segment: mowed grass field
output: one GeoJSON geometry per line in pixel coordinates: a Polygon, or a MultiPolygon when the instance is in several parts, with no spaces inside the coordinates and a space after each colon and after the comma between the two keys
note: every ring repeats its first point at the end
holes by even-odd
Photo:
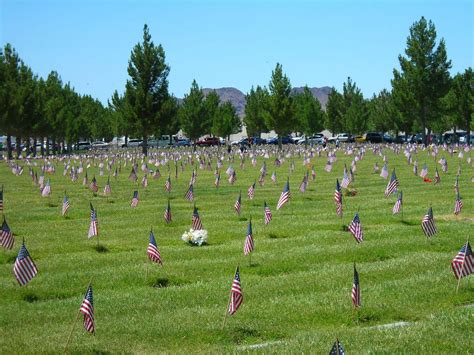
{"type": "MultiPolygon", "coordinates": [[[[52,192],[51,198],[43,198],[29,176],[27,165],[22,176],[14,176],[5,162],[0,162],[0,184],[4,185],[4,213],[16,239],[12,250],[0,250],[0,353],[62,352],[91,278],[93,284],[96,325],[96,336],[84,331],[81,316],[76,325],[68,350],[72,352],[193,353],[228,353],[246,351],[277,353],[328,353],[337,336],[348,353],[468,353],[474,350],[474,275],[462,279],[458,294],[450,262],[474,230],[474,169],[466,163],[469,152],[461,159],[440,149],[440,155],[447,159],[449,169],[446,174],[427,151],[418,150],[419,171],[426,162],[432,179],[436,165],[441,175],[441,184],[426,183],[414,174],[403,153],[384,148],[390,174],[395,167],[404,199],[403,216],[391,214],[397,196],[383,197],[387,181],[373,173],[374,162],[383,167],[382,157],[367,147],[365,157],[358,162],[352,187],[357,189],[357,196],[344,196],[344,218],[337,218],[333,199],[336,178],[342,179],[344,163],[349,167],[354,157],[339,150],[332,172],[325,173],[326,155],[310,159],[316,170],[316,181],[310,180],[306,193],[297,190],[306,170],[301,152],[285,159],[281,167],[275,167],[273,154],[267,160],[260,154],[254,168],[247,154],[244,167],[239,167],[239,155],[230,163],[226,152],[221,171],[221,188],[215,189],[213,171],[202,170],[194,158],[198,175],[194,190],[196,202],[204,227],[209,232],[209,244],[201,247],[190,246],[181,240],[181,234],[190,228],[193,204],[183,198],[194,166],[187,164],[176,180],[171,163],[172,190],[170,194],[173,222],[167,226],[162,216],[169,197],[163,186],[168,175],[166,166],[159,166],[162,177],[154,181],[150,175],[148,188],[137,187],[144,173],[138,172],[138,184],[129,181],[130,161],[122,169],[117,179],[111,177],[112,196],[108,198],[101,196],[108,175],[99,176],[98,159],[93,160],[87,174],[90,180],[95,173],[100,193],[96,196],[82,184],[83,175],[74,183],[62,174],[64,161],[56,161],[56,175],[45,174],[51,180],[52,192]],[[13,265],[23,238],[40,273],[27,285],[20,288],[13,275],[13,265]],[[244,299],[241,308],[222,325],[235,269],[239,263],[244,299]],[[95,238],[87,239],[90,218],[89,201],[98,211],[100,242],[107,251],[97,252],[95,238]],[[429,240],[423,235],[420,222],[431,204],[439,233],[429,240]],[[163,268],[149,262],[146,253],[151,226],[163,259],[163,268]],[[358,245],[351,234],[343,230],[357,210],[359,214],[365,241],[358,245]],[[359,271],[362,307],[355,313],[351,301],[354,261],[359,271]],[[251,266],[243,253],[248,221],[252,217],[255,246],[251,266]],[[455,199],[454,185],[458,164],[461,168],[459,184],[464,206],[459,217],[453,214],[455,199]],[[268,174],[263,187],[257,184],[253,201],[247,198],[247,189],[257,178],[265,160],[268,174]],[[276,204],[288,176],[290,180],[291,201],[277,212],[276,204]],[[71,205],[67,219],[60,215],[63,194],[66,189],[71,205]],[[264,199],[273,211],[273,221],[265,228],[263,220],[264,199]],[[230,164],[236,169],[237,180],[233,186],[228,183],[225,171],[230,164]],[[238,217],[232,207],[242,189],[242,215],[238,217]],[[139,189],[140,201],[136,208],[129,207],[134,189],[139,189]],[[269,179],[273,171],[278,175],[276,185],[269,179]],[[406,321],[405,326],[379,326],[406,321]],[[290,172],[290,161],[295,163],[295,170],[290,172]]],[[[216,156],[212,154],[212,170],[216,167],[216,156]]]]}

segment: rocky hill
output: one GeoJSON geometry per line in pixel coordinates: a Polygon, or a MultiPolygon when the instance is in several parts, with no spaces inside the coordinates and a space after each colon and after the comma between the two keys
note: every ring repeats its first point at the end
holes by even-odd
{"type": "MultiPolygon", "coordinates": [[[[237,89],[232,87],[228,87],[224,88],[216,88],[218,89],[204,88],[203,91],[206,96],[210,91],[215,90],[219,96],[222,103],[223,102],[230,101],[236,109],[237,113],[240,117],[243,117],[245,112],[245,107],[246,101],[244,93],[237,89]]],[[[320,88],[314,87],[309,89],[315,97],[320,101],[322,107],[325,108],[331,88],[326,86],[320,88]]],[[[295,93],[299,93],[303,92],[304,88],[302,87],[296,87],[291,90],[295,93]]]]}

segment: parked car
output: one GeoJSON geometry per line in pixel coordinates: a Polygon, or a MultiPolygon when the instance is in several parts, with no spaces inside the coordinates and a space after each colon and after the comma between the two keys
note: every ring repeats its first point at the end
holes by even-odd
{"type": "Polygon", "coordinates": [[[314,134],[314,135],[307,137],[301,137],[301,139],[296,143],[299,144],[309,144],[311,145],[318,144],[322,145],[324,142],[324,135],[322,134],[314,134]]]}
{"type": "Polygon", "coordinates": [[[220,141],[218,137],[207,137],[205,138],[200,140],[195,143],[198,146],[211,146],[220,145],[220,141]]]}
{"type": "Polygon", "coordinates": [[[191,143],[189,139],[185,138],[178,138],[173,145],[175,147],[186,147],[191,146],[191,143]]]}
{"type": "MultiPolygon", "coordinates": [[[[282,144],[292,144],[294,143],[290,136],[283,136],[282,139],[282,144]]],[[[273,137],[268,139],[267,140],[267,144],[276,145],[278,144],[279,137],[273,137]]]]}
{"type": "Polygon", "coordinates": [[[366,142],[375,143],[382,143],[383,141],[383,134],[379,132],[368,132],[365,134],[365,138],[366,142]]]}
{"type": "Polygon", "coordinates": [[[335,143],[337,139],[338,140],[342,143],[343,142],[352,142],[354,141],[353,137],[350,134],[346,133],[341,133],[329,138],[328,141],[330,143],[335,143]]]}
{"type": "Polygon", "coordinates": [[[388,143],[392,143],[394,142],[394,138],[388,134],[386,133],[384,134],[383,135],[383,141],[388,143]]]}
{"type": "Polygon", "coordinates": [[[409,137],[405,135],[398,135],[395,139],[395,143],[402,144],[406,143],[408,141],[409,137]]]}
{"type": "Polygon", "coordinates": [[[108,148],[108,144],[102,141],[96,141],[92,143],[91,144],[91,149],[106,149],[108,148]]]}
{"type": "Polygon", "coordinates": [[[128,144],[123,144],[122,147],[125,147],[134,148],[142,146],[142,139],[129,139],[127,143],[128,144]]]}
{"type": "Polygon", "coordinates": [[[362,143],[366,141],[366,136],[364,135],[358,135],[354,137],[354,141],[358,143],[362,143]]]}
{"type": "Polygon", "coordinates": [[[81,141],[76,144],[74,148],[76,150],[87,150],[91,149],[91,143],[87,141],[81,141]]]}
{"type": "MultiPolygon", "coordinates": [[[[468,143],[467,140],[468,135],[467,134],[460,137],[460,138],[459,142],[463,144],[467,144],[468,143]]],[[[471,133],[470,136],[470,144],[473,144],[474,142],[474,133],[471,133]]]]}

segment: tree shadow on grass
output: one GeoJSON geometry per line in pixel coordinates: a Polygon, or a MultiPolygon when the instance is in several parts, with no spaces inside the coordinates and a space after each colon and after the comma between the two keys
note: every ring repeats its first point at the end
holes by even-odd
{"type": "Polygon", "coordinates": [[[28,293],[23,296],[23,300],[29,303],[33,303],[34,302],[39,301],[39,297],[33,293],[28,293]]]}
{"type": "Polygon", "coordinates": [[[288,238],[288,236],[283,234],[279,234],[281,235],[274,233],[269,233],[268,236],[271,239],[283,239],[288,238]]]}
{"type": "Polygon", "coordinates": [[[416,222],[403,220],[400,222],[405,225],[412,226],[418,225],[420,223],[416,222]]]}
{"type": "Polygon", "coordinates": [[[102,253],[106,253],[110,251],[106,246],[100,244],[95,246],[94,247],[94,248],[97,252],[102,253]]]}
{"type": "Polygon", "coordinates": [[[245,217],[241,217],[240,216],[239,221],[246,221],[249,220],[245,217]]]}

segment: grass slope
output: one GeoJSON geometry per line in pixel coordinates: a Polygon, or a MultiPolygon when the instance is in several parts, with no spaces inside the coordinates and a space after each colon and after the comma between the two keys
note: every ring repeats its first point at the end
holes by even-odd
{"type": "MultiPolygon", "coordinates": [[[[231,164],[225,159],[220,189],[215,189],[213,172],[199,169],[194,192],[204,228],[209,232],[209,246],[195,247],[184,244],[180,235],[191,226],[192,203],[183,199],[193,168],[189,163],[176,181],[171,171],[173,188],[170,194],[173,222],[167,226],[162,218],[168,197],[163,185],[168,174],[166,166],[160,166],[162,177],[154,181],[150,176],[146,190],[129,181],[130,161],[116,179],[111,177],[112,197],[94,196],[82,183],[82,174],[75,184],[62,175],[63,162],[56,162],[57,173],[45,176],[51,179],[52,193],[51,198],[42,198],[25,170],[22,176],[13,176],[4,161],[0,165],[0,184],[4,185],[5,216],[17,239],[12,251],[0,250],[0,353],[59,352],[63,350],[89,281],[92,276],[97,335],[92,336],[84,331],[81,319],[76,326],[69,350],[75,352],[225,352],[250,351],[249,345],[266,343],[255,352],[305,352],[328,353],[337,335],[349,353],[461,353],[473,350],[474,281],[472,276],[462,280],[459,292],[455,294],[456,283],[449,263],[474,230],[474,184],[470,181],[474,170],[465,161],[442,151],[448,162],[449,170],[446,174],[428,153],[420,150],[416,156],[421,166],[426,161],[431,178],[437,165],[441,175],[441,183],[437,185],[425,183],[414,175],[403,154],[384,148],[390,172],[395,167],[404,195],[403,219],[390,211],[397,197],[383,198],[387,181],[371,171],[375,162],[382,166],[382,158],[368,149],[364,158],[358,162],[353,185],[358,191],[356,196],[344,198],[344,219],[336,217],[333,195],[336,178],[341,179],[344,163],[349,166],[353,158],[340,151],[331,173],[324,172],[325,156],[312,158],[317,175],[304,194],[297,189],[306,171],[302,155],[294,154],[295,171],[290,173],[290,158],[279,167],[273,165],[274,157],[267,159],[268,174],[264,187],[257,185],[254,200],[248,201],[246,190],[257,178],[264,159],[260,156],[255,167],[246,159],[244,168],[240,168],[237,156],[233,164],[238,179],[233,186],[227,182],[224,171],[231,164]],[[40,272],[26,287],[19,287],[11,270],[23,238],[40,272]],[[222,330],[222,324],[234,271],[240,262],[244,304],[222,330]],[[96,239],[87,240],[90,200],[98,211],[100,240],[106,252],[95,251],[96,239]],[[362,309],[353,312],[350,296],[353,274],[353,262],[357,263],[361,286],[362,309]],[[429,241],[424,236],[419,223],[431,204],[439,232],[429,241]],[[164,261],[162,268],[147,261],[146,250],[151,226],[164,261]],[[343,226],[348,224],[358,209],[366,241],[358,245],[343,226]],[[255,246],[251,266],[242,253],[249,217],[252,217],[255,246]],[[459,181],[464,207],[460,216],[454,216],[454,184],[458,163],[462,170],[459,181]],[[278,212],[274,208],[288,175],[292,193],[291,201],[278,212]],[[60,215],[63,193],[66,189],[72,206],[66,219],[60,215]],[[273,220],[267,228],[263,223],[263,203],[266,199],[273,213],[273,220]],[[242,190],[242,216],[238,217],[232,208],[240,190],[242,190]],[[130,202],[134,188],[140,191],[140,205],[132,210],[130,202]],[[375,326],[402,321],[409,322],[409,326],[379,329],[375,326]],[[274,170],[279,180],[274,184],[269,178],[274,170]]],[[[100,176],[96,158],[88,172],[89,178],[96,174],[101,192],[107,180],[107,176],[100,176]]]]}

